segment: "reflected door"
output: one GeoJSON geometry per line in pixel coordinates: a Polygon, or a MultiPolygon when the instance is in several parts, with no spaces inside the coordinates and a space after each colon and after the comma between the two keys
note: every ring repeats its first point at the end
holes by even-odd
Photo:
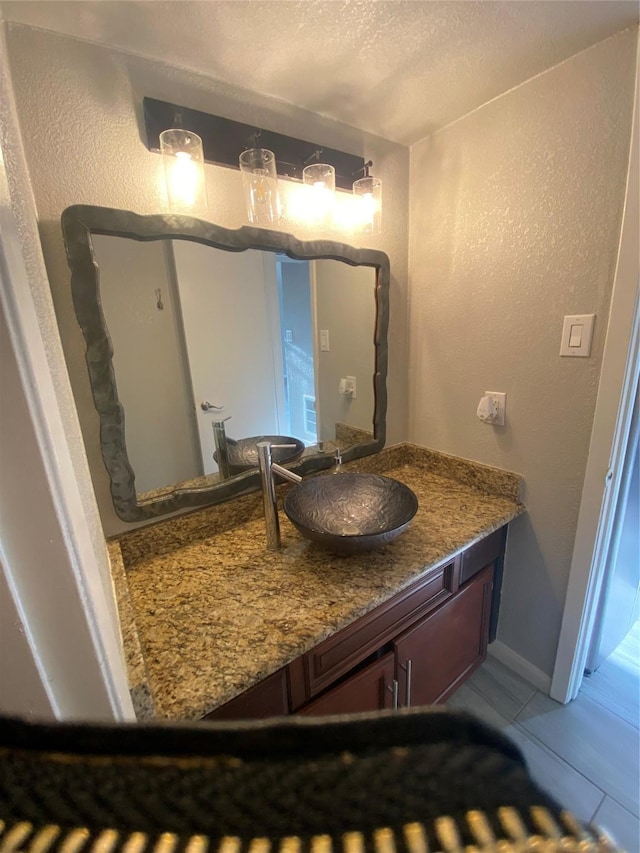
{"type": "Polygon", "coordinates": [[[136,493],[147,493],[170,484],[200,477],[203,472],[181,324],[179,303],[167,256],[169,245],[160,241],[142,242],[111,235],[95,234],[92,239],[96,261],[100,270],[100,300],[113,348],[113,365],[117,380],[118,397],[124,408],[127,451],[135,472],[136,493]]]}
{"type": "Polygon", "coordinates": [[[212,424],[214,416],[201,410],[200,403],[206,401],[221,409],[217,416],[231,418],[225,425],[228,436],[235,439],[264,434],[284,433],[284,387],[279,322],[275,255],[260,251],[220,252],[203,245],[186,241],[173,241],[172,246],[193,394],[196,405],[201,454],[205,474],[218,471],[213,456],[214,448],[212,424]]]}

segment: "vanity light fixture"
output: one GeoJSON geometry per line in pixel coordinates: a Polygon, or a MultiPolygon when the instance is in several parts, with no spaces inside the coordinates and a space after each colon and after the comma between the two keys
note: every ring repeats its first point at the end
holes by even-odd
{"type": "Polygon", "coordinates": [[[204,162],[242,170],[249,217],[252,224],[271,224],[279,218],[280,200],[275,194],[278,178],[300,181],[312,188],[315,200],[311,211],[306,203],[304,217],[313,223],[328,219],[330,210],[332,215],[336,188],[352,191],[354,175],[364,171],[364,158],[314,143],[291,137],[214,115],[145,97],[143,103],[148,149],[154,151],[161,150],[158,145],[159,136],[169,132],[165,128],[175,128],[175,114],[182,114],[184,124],[202,139],[204,162]],[[267,151],[273,155],[274,165],[263,166],[267,171],[260,178],[255,170],[263,167],[254,165],[244,169],[239,158],[256,161],[257,155],[248,156],[251,151],[267,151]],[[269,206],[272,211],[269,218],[260,220],[258,210],[266,210],[269,206]],[[248,186],[252,188],[252,202],[250,207],[248,186]],[[249,168],[254,168],[253,177],[249,179],[249,168]]]}
{"type": "MultiPolygon", "coordinates": [[[[189,213],[206,209],[207,203],[204,170],[204,159],[202,139],[194,132],[178,127],[173,127],[163,131],[159,135],[160,150],[162,155],[168,200],[171,210],[178,212],[189,213]]],[[[177,113],[175,123],[179,125],[179,117],[177,113]]]]}
{"type": "Polygon", "coordinates": [[[370,175],[370,169],[373,165],[372,161],[367,161],[360,171],[364,170],[364,176],[353,182],[353,193],[355,205],[356,228],[365,233],[376,234],[380,233],[381,225],[382,201],[382,180],[370,175]]]}

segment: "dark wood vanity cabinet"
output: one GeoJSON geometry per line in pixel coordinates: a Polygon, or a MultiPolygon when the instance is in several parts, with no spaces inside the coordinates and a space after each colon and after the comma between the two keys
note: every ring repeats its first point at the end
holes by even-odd
{"type": "Polygon", "coordinates": [[[442,702],[485,660],[488,641],[494,639],[506,532],[506,526],[478,542],[450,561],[433,570],[387,601],[235,699],[210,713],[206,719],[235,719],[264,717],[291,713],[318,716],[442,702]]]}
{"type": "Polygon", "coordinates": [[[214,719],[225,720],[240,719],[255,719],[289,714],[288,681],[287,668],[285,667],[272,674],[234,699],[211,712],[202,719],[214,719]]]}
{"type": "Polygon", "coordinates": [[[413,625],[393,642],[397,666],[397,676],[401,706],[434,704],[445,700],[486,658],[493,577],[493,566],[488,566],[454,596],[432,614],[413,625]]]}

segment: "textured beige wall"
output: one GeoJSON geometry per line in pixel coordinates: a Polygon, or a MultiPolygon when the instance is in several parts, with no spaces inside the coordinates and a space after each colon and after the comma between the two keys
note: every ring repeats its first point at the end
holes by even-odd
{"type": "Polygon", "coordinates": [[[573,546],[601,362],[620,227],[630,139],[637,30],[620,33],[509,92],[411,148],[410,199],[410,439],[423,445],[520,472],[526,477],[527,516],[514,523],[509,543],[498,639],[549,676],[552,672],[573,546]],[[590,359],[559,358],[563,314],[597,313],[595,336],[590,359]],[[474,416],[478,400],[485,390],[507,391],[507,423],[503,429],[484,425],[474,416]]]}
{"type": "MultiPolygon", "coordinates": [[[[407,386],[407,331],[408,149],[284,104],[232,89],[213,80],[152,61],[20,25],[9,25],[7,36],[10,67],[28,164],[38,211],[42,243],[66,357],[104,528],[108,535],[133,527],[118,520],[112,510],[107,477],[99,451],[98,428],[86,373],[83,340],[71,307],[69,277],[60,230],[60,214],[67,205],[82,203],[119,207],[146,214],[165,210],[160,157],[147,151],[139,123],[143,95],[151,96],[322,143],[371,158],[384,184],[384,233],[377,239],[346,238],[346,242],[381,249],[389,254],[392,269],[388,436],[389,444],[406,438],[407,386]]],[[[246,224],[239,172],[207,165],[209,220],[233,228],[246,224]]],[[[284,228],[305,239],[313,235],[288,223],[284,228]]]]}

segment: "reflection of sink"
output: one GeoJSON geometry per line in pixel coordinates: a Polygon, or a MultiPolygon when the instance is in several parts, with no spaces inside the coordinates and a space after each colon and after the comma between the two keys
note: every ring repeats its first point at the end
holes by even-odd
{"type": "Polygon", "coordinates": [[[380,475],[361,473],[337,473],[307,479],[292,488],[284,500],[284,512],[302,535],[336,553],[351,553],[370,550],[385,545],[405,530],[418,508],[418,501],[412,490],[398,481],[380,475]]]}
{"type": "MultiPolygon", "coordinates": [[[[257,443],[266,441],[274,445],[279,444],[294,444],[296,448],[281,448],[273,447],[271,452],[273,461],[279,464],[287,464],[297,461],[302,455],[305,449],[305,444],[301,440],[288,436],[276,435],[251,436],[237,441],[227,437],[227,445],[230,474],[238,474],[258,467],[258,456],[257,443]]],[[[218,462],[217,451],[213,455],[216,462],[218,462]]]]}

